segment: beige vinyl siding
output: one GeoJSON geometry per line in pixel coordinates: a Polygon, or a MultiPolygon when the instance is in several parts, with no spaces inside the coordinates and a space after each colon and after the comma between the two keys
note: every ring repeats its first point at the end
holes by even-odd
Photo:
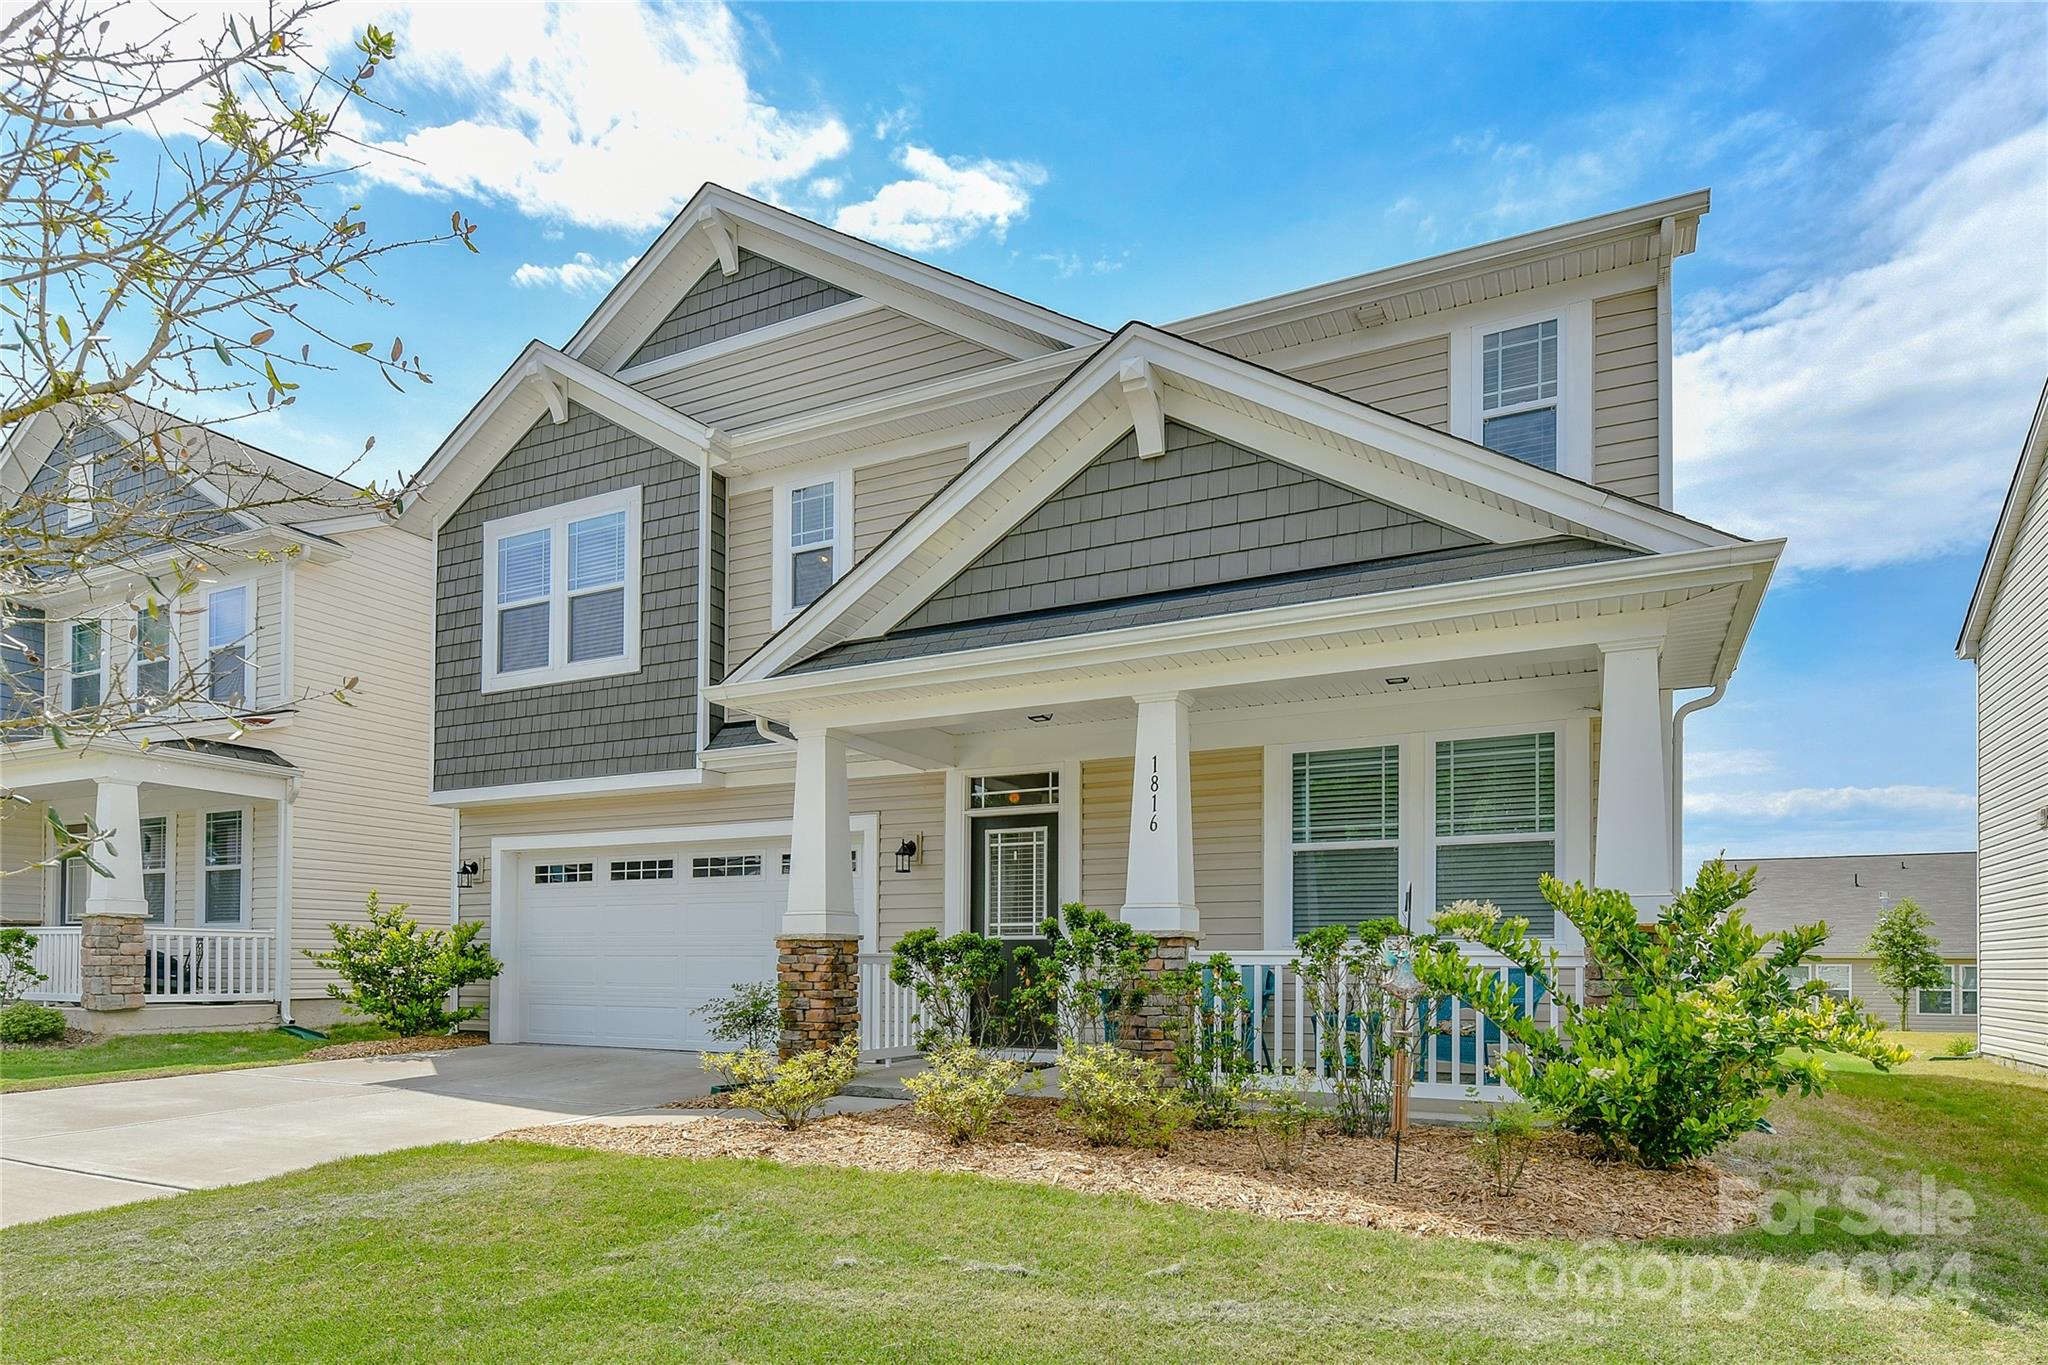
{"type": "Polygon", "coordinates": [[[1659,498],[1658,417],[1657,292],[1650,289],[1594,301],[1593,482],[1598,486],[1653,503],[1659,498]]]}
{"type": "Polygon", "coordinates": [[[47,874],[31,866],[45,857],[48,840],[43,806],[9,800],[0,804],[0,924],[40,924],[45,922],[47,874]]]}
{"type": "MultiPolygon", "coordinates": [[[[362,921],[366,894],[375,887],[385,903],[410,902],[415,917],[427,925],[447,923],[449,912],[449,812],[427,804],[432,691],[433,553],[431,542],[395,529],[381,526],[342,537],[351,554],[335,562],[294,564],[292,571],[294,682],[307,696],[290,727],[267,741],[302,772],[293,814],[293,936],[296,947],[324,947],[330,921],[362,921]],[[352,677],[360,681],[346,706],[321,693],[352,677]]],[[[328,977],[302,958],[294,963],[294,997],[318,996],[328,977]]]]}
{"type": "Polygon", "coordinates": [[[920,508],[966,465],[969,451],[963,446],[868,466],[855,470],[853,519],[854,563],[866,557],[911,515],[920,508]]]}
{"type": "MultiPolygon", "coordinates": [[[[1201,948],[1205,951],[1260,950],[1263,944],[1262,751],[1254,748],[1197,752],[1191,756],[1191,798],[1195,845],[1195,890],[1201,925],[1201,948]]],[[[1132,767],[1130,758],[1086,762],[1082,769],[1082,898],[1093,908],[1116,914],[1124,901],[1128,857],[1132,767]]]]}
{"type": "MultiPolygon", "coordinates": [[[[170,844],[169,927],[244,927],[267,931],[276,924],[278,827],[275,803],[182,790],[143,793],[141,813],[145,819],[165,817],[170,844]],[[204,920],[201,900],[204,816],[207,812],[242,811],[245,815],[245,863],[247,916],[240,926],[224,923],[210,925],[204,920]]],[[[0,923],[56,924],[59,910],[55,867],[16,872],[0,880],[0,894],[5,896],[0,923]]],[[[49,805],[12,803],[13,810],[0,825],[8,868],[20,868],[48,857],[51,847],[45,823],[49,805]]],[[[57,806],[58,818],[75,826],[91,816],[91,795],[57,806]]]]}
{"type": "Polygon", "coordinates": [[[729,497],[726,593],[726,667],[728,672],[738,667],[770,637],[772,616],[773,490],[761,489],[729,497]]]}
{"type": "Polygon", "coordinates": [[[1288,370],[1294,377],[1442,431],[1450,429],[1450,346],[1446,334],[1288,370]]]}
{"type": "Polygon", "coordinates": [[[1978,744],[1980,1045],[1988,1055],[2048,1068],[2048,816],[2048,687],[2041,681],[2048,676],[2048,488],[2038,488],[2025,515],[1978,650],[1978,744]]]}
{"type": "Polygon", "coordinates": [[[643,392],[707,425],[730,432],[1004,362],[1001,354],[894,310],[882,308],[824,324],[767,345],[730,352],[643,379],[637,385],[643,392]]]}
{"type": "MultiPolygon", "coordinates": [[[[171,665],[171,691],[182,699],[205,701],[208,685],[208,599],[214,591],[245,585],[249,590],[254,615],[247,655],[256,680],[251,705],[261,709],[290,703],[290,684],[283,666],[283,565],[241,566],[229,558],[217,575],[202,580],[169,604],[174,641],[171,665]]],[[[135,656],[137,602],[100,602],[81,614],[105,621],[102,648],[108,667],[107,698],[128,694],[127,676],[135,656]]],[[[49,625],[47,650],[53,666],[46,670],[46,689],[53,707],[65,708],[69,645],[68,620],[53,620],[49,625]]]]}

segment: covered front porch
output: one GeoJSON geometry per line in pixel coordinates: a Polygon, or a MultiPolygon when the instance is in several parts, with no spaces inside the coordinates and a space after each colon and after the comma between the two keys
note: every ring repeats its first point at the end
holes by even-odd
{"type": "Polygon", "coordinates": [[[204,740],[160,740],[145,746],[127,738],[107,735],[72,750],[43,746],[7,754],[7,801],[0,822],[7,874],[0,878],[0,920],[35,934],[34,966],[44,977],[25,997],[73,1009],[75,1023],[98,1032],[245,1026],[281,1017],[290,976],[290,826],[296,771],[275,754],[249,746],[204,740]]]}

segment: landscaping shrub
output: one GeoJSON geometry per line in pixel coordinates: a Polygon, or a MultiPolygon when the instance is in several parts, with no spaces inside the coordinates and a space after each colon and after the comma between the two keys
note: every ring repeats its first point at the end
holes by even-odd
{"type": "Polygon", "coordinates": [[[1043,954],[1025,945],[1014,950],[1019,983],[1012,993],[1012,1005],[1020,1020],[1054,1032],[1061,1045],[1114,1042],[1148,996],[1146,964],[1157,950],[1156,939],[1107,914],[1075,902],[1062,907],[1059,918],[1046,920],[1043,929],[1049,945],[1043,954]]]}
{"type": "Polygon", "coordinates": [[[706,1071],[721,1076],[732,1086],[731,1100],[740,1107],[753,1109],[793,1132],[819,1116],[825,1105],[851,1082],[857,1069],[859,1050],[857,1037],[849,1036],[830,1049],[818,1049],[779,1061],[767,1050],[749,1049],[734,1053],[704,1055],[702,1063],[706,1071]]]}
{"type": "Polygon", "coordinates": [[[1967,1035],[1960,1035],[1951,1039],[1943,1049],[1943,1054],[1952,1058],[1967,1058],[1973,1055],[1978,1048],[1974,1037],[1967,1035]]]}
{"type": "Polygon", "coordinates": [[[1006,1042],[1013,1031],[1011,1009],[994,992],[1004,973],[1006,949],[1001,941],[968,931],[943,938],[936,929],[922,928],[905,935],[893,949],[890,974],[893,983],[909,988],[919,1001],[918,1045],[921,1051],[934,1052],[961,1045],[987,1047],[1006,1042]]]}
{"type": "Polygon", "coordinates": [[[307,958],[341,976],[343,984],[329,984],[327,994],[403,1037],[450,1033],[461,1022],[481,1014],[482,1006],[448,1007],[451,993],[463,986],[492,979],[503,969],[499,961],[474,941],[484,926],[481,921],[463,921],[447,929],[424,930],[407,915],[408,903],[385,909],[374,889],[367,896],[367,926],[330,923],[335,946],[327,952],[304,951],[307,958]]]}
{"type": "Polygon", "coordinates": [[[1252,1129],[1263,1168],[1270,1170],[1292,1170],[1305,1154],[1309,1135],[1320,1111],[1311,1099],[1314,1077],[1308,1073],[1297,1073],[1290,1085],[1265,1092],[1263,1105],[1248,1115],[1246,1121],[1252,1129]]]}
{"type": "Polygon", "coordinates": [[[1683,1163],[1759,1126],[1772,1101],[1788,1092],[1816,1095],[1830,1083],[1819,1052],[1850,1053],[1886,1069],[1908,1055],[1882,1040],[1878,1024],[1856,1003],[1828,999],[1822,982],[1793,985],[1788,973],[1826,940],[1824,924],[1761,935],[1746,925],[1740,907],[1753,883],[1754,871],[1738,876],[1717,859],[1703,866],[1695,883],[1643,926],[1627,894],[1541,879],[1542,896],[1582,932],[1588,958],[1603,965],[1614,991],[1604,1002],[1580,1001],[1556,990],[1556,953],[1529,934],[1526,919],[1502,919],[1496,907],[1463,902],[1438,912],[1436,930],[1479,943],[1505,957],[1553,995],[1561,1018],[1556,1033],[1520,1013],[1515,991],[1490,968],[1473,965],[1449,942],[1428,943],[1417,955],[1417,972],[1432,993],[1471,999],[1513,1045],[1495,1060],[1501,1078],[1563,1129],[1592,1136],[1613,1154],[1656,1169],[1683,1163]]]}
{"type": "Polygon", "coordinates": [[[1298,938],[1298,960],[1307,1002],[1316,1022],[1317,1053],[1322,1072],[1330,1083],[1334,1102],[1332,1117],[1339,1131],[1348,1136],[1383,1136],[1391,1125],[1393,1082],[1391,1058],[1401,1002],[1385,993],[1379,954],[1384,941],[1400,932],[1398,921],[1374,918],[1351,928],[1339,925],[1322,926],[1298,938]]]}
{"type": "Polygon", "coordinates": [[[1247,998],[1240,971],[1227,955],[1215,954],[1206,961],[1161,975],[1160,989],[1173,1003],[1169,1026],[1175,1030],[1175,1068],[1194,1128],[1209,1130],[1233,1127],[1242,1118],[1244,1096],[1253,1079],[1254,1063],[1246,1033],[1247,998]]]}
{"type": "Polygon", "coordinates": [[[1472,1157],[1496,1194],[1503,1196],[1511,1195],[1525,1172],[1534,1151],[1537,1134],[1537,1121],[1533,1108],[1525,1102],[1511,1101],[1485,1107],[1479,1117],[1472,1139],[1472,1157]]]}
{"type": "Polygon", "coordinates": [[[14,1044],[47,1042],[62,1038],[67,1031],[64,1015],[56,1009],[33,1002],[19,1001],[0,1009],[0,1042],[14,1044]]]}
{"type": "Polygon", "coordinates": [[[1166,1151],[1174,1134],[1188,1119],[1190,1114],[1159,1066],[1108,1043],[1063,1045],[1059,1055],[1062,1113],[1075,1121],[1088,1143],[1105,1146],[1141,1146],[1166,1151]]]}
{"type": "Polygon", "coordinates": [[[779,986],[775,983],[758,982],[737,984],[728,995],[713,998],[694,1012],[707,1020],[711,1037],[720,1042],[736,1045],[743,1050],[770,1050],[778,1043],[781,1030],[779,986]]]}
{"type": "Polygon", "coordinates": [[[1914,992],[1924,989],[1939,989],[1949,984],[1949,973],[1930,931],[1933,921],[1912,898],[1902,898],[1879,917],[1865,950],[1874,960],[1872,972],[1898,1005],[1900,1031],[1907,1030],[1910,1002],[1914,992]]]}
{"type": "Polygon", "coordinates": [[[904,1079],[903,1084],[912,1095],[914,1112],[933,1123],[956,1146],[985,1135],[1007,1100],[1009,1090],[1025,1077],[1027,1069],[1022,1062],[1005,1059],[969,1045],[957,1044],[927,1055],[924,1071],[904,1079]]]}
{"type": "Polygon", "coordinates": [[[47,979],[46,975],[35,969],[33,962],[33,951],[39,940],[37,936],[19,927],[0,928],[0,1009],[13,1005],[29,989],[47,979]]]}

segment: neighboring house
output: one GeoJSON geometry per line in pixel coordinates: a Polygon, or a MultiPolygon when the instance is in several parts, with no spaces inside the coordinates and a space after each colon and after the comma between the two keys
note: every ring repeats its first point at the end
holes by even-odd
{"type": "Polygon", "coordinates": [[[2036,1069],[2048,1069],[2048,387],[2043,390],[1957,644],[1960,657],[1974,661],[1977,667],[1979,868],[1980,1048],[1985,1055],[2036,1069]]]}
{"type": "Polygon", "coordinates": [[[1536,895],[1543,871],[1668,899],[1677,857],[1672,692],[1721,685],[1733,672],[1781,546],[1721,532],[1672,511],[1670,266],[1693,246],[1708,197],[1697,193],[1167,324],[1105,331],[710,186],[680,213],[563,348],[532,342],[434,455],[413,488],[402,524],[434,537],[438,565],[433,802],[457,812],[462,916],[486,920],[506,972],[493,987],[489,1024],[498,1039],[686,1048],[708,1042],[699,1006],[734,983],[776,977],[795,990],[806,1037],[834,1037],[857,1005],[870,1047],[901,1044],[909,1017],[881,956],[910,929],[976,930],[1023,943],[1062,902],[1086,901],[1159,935],[1167,948],[1283,963],[1303,929],[1482,897],[1531,917],[1568,957],[1581,946],[1536,895]]]}
{"type": "Polygon", "coordinates": [[[1868,944],[1881,913],[1901,900],[1912,898],[1933,922],[1930,933],[1950,975],[1945,987],[1915,992],[1909,1003],[1908,1026],[1914,1030],[1967,1031],[1977,1027],[1979,991],[1976,938],[1977,855],[1969,852],[1761,858],[1726,857],[1731,868],[1757,870],[1754,893],[1745,904],[1749,924],[1762,931],[1778,931],[1823,921],[1831,931],[1823,948],[1806,965],[1804,976],[1825,981],[1831,995],[1860,998],[1883,1023],[1897,1026],[1898,1000],[1878,982],[1868,944]]]}
{"type": "MultiPolygon", "coordinates": [[[[450,899],[449,818],[426,802],[433,571],[431,542],[376,510],[354,510],[349,486],[246,443],[129,402],[86,411],[63,407],[21,422],[8,435],[0,476],[14,520],[59,514],[38,501],[56,489],[112,479],[113,500],[158,522],[177,515],[181,537],[220,547],[194,587],[152,614],[145,574],[164,582],[163,550],[125,552],[83,574],[53,573],[6,605],[10,711],[73,710],[106,703],[131,716],[137,698],[179,696],[181,705],[81,743],[14,731],[0,762],[7,801],[0,823],[0,921],[38,926],[43,1000],[91,1006],[89,1026],[121,1029],[226,1026],[269,1018],[331,1019],[324,975],[296,949],[327,946],[329,921],[361,918],[367,891],[411,902],[423,920],[445,923],[450,899]],[[125,907],[144,911],[144,1007],[92,998],[91,948],[78,927],[88,915],[125,907]],[[104,878],[79,859],[42,867],[58,849],[47,822],[50,811],[75,831],[91,821],[107,834],[104,878]],[[326,693],[357,677],[346,705],[326,693]],[[164,450],[161,463],[127,452],[164,450]]],[[[81,500],[70,514],[89,530],[89,509],[81,500]]]]}

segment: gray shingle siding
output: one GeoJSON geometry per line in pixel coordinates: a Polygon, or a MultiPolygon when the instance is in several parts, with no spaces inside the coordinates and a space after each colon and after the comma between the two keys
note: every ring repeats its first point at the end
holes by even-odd
{"type": "Polygon", "coordinates": [[[1164,456],[1141,460],[1131,434],[1118,440],[902,623],[902,629],[917,629],[1169,592],[1480,544],[1475,538],[1203,432],[1169,421],[1164,456]]]}
{"type": "Polygon", "coordinates": [[[46,689],[46,676],[40,662],[45,656],[45,630],[43,613],[35,608],[8,603],[0,612],[0,720],[31,714],[41,710],[46,689]]]}
{"type": "MultiPolygon", "coordinates": [[[[706,675],[712,682],[722,681],[725,670],[727,483],[725,476],[714,474],[711,479],[711,510],[709,565],[709,627],[706,633],[707,650],[706,675]]],[[[725,707],[718,705],[708,707],[708,725],[713,734],[725,723],[725,707]]]]}
{"type": "Polygon", "coordinates": [[[727,337],[814,312],[859,297],[845,289],[742,249],[738,253],[738,271],[728,278],[717,264],[709,268],[628,360],[629,365],[660,359],[727,337]]]}
{"type": "MultiPolygon", "coordinates": [[[[92,547],[95,559],[102,562],[161,551],[170,539],[187,548],[241,531],[245,524],[170,474],[147,441],[138,449],[101,423],[86,418],[65,431],[25,490],[38,499],[63,498],[69,469],[74,460],[86,460],[91,467],[95,489],[95,511],[107,505],[110,499],[130,508],[140,509],[127,524],[137,533],[111,538],[92,547]]],[[[39,536],[81,536],[85,531],[66,531],[64,508],[56,501],[42,501],[32,506],[25,502],[10,510],[5,523],[26,538],[31,554],[39,536]]],[[[35,570],[40,577],[57,577],[69,572],[68,566],[52,564],[35,570]]],[[[288,496],[282,489],[269,492],[271,499],[288,496]]],[[[266,496],[258,491],[250,499],[266,496]]]]}
{"type": "Polygon", "coordinates": [[[566,423],[537,422],[442,527],[437,540],[436,670],[434,784],[438,791],[681,769],[695,764],[698,469],[573,404],[566,423]],[[481,688],[483,523],[634,485],[642,487],[640,669],[633,673],[483,694],[481,688]]]}
{"type": "Polygon", "coordinates": [[[1328,600],[1632,557],[1639,552],[1575,538],[1506,546],[1483,545],[1270,577],[1250,582],[1222,582],[1192,590],[914,630],[898,630],[877,639],[848,642],[821,652],[780,672],[801,673],[1054,639],[1328,600]]]}

